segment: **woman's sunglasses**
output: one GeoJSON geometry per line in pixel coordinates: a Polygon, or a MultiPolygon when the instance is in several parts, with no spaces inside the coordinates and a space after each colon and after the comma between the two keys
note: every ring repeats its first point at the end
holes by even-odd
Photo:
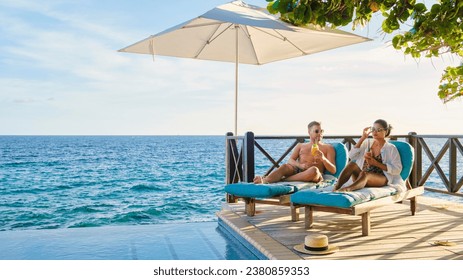
{"type": "Polygon", "coordinates": [[[371,132],[379,132],[386,131],[386,129],[382,128],[371,127],[370,130],[371,128],[371,132]]]}
{"type": "Polygon", "coordinates": [[[321,133],[322,135],[324,132],[324,130],[323,129],[319,130],[317,129],[313,131],[317,134],[321,133]]]}

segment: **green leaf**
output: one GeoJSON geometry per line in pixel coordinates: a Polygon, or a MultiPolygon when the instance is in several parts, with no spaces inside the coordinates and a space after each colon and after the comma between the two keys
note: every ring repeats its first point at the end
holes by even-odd
{"type": "Polygon", "coordinates": [[[291,12],[293,10],[291,4],[292,1],[290,0],[279,0],[280,4],[279,2],[278,9],[281,14],[283,14],[289,12],[291,12]]]}
{"type": "MultiPolygon", "coordinates": [[[[400,34],[395,34],[392,39],[393,48],[401,50],[405,54],[417,58],[424,56],[428,57],[439,56],[445,53],[450,53],[463,59],[463,0],[447,0],[431,1],[439,4],[431,5],[429,10],[423,2],[414,0],[357,0],[353,1],[343,0],[267,0],[268,4],[267,9],[272,13],[281,13],[281,19],[292,24],[300,26],[309,23],[317,24],[322,26],[329,25],[335,27],[352,23],[354,27],[359,24],[366,24],[371,20],[374,10],[382,11],[376,15],[384,17],[381,27],[384,32],[389,33],[400,30],[400,34]],[[406,24],[410,20],[413,26],[406,24]]],[[[442,77],[438,94],[445,103],[463,95],[463,64],[458,67],[449,67],[442,77]]]]}
{"type": "Polygon", "coordinates": [[[407,21],[410,16],[410,12],[407,10],[406,10],[400,15],[400,19],[402,23],[403,22],[407,21]]]}
{"type": "Polygon", "coordinates": [[[387,19],[383,21],[382,26],[383,31],[387,33],[391,33],[392,31],[389,26],[389,20],[387,19]]]}
{"type": "Polygon", "coordinates": [[[295,21],[300,21],[302,22],[304,18],[304,14],[307,8],[307,7],[302,5],[298,5],[294,10],[294,17],[295,21]]]}
{"type": "Polygon", "coordinates": [[[326,26],[327,19],[325,15],[319,15],[317,18],[317,23],[321,26],[323,27],[326,26]]]}
{"type": "Polygon", "coordinates": [[[273,10],[278,11],[279,11],[279,10],[280,1],[279,0],[275,0],[277,1],[273,2],[272,7],[273,10]]]}
{"type": "Polygon", "coordinates": [[[438,4],[434,4],[431,8],[431,13],[432,15],[436,15],[440,12],[441,8],[442,7],[438,4]]]}
{"type": "Polygon", "coordinates": [[[307,6],[307,8],[304,13],[303,22],[305,24],[309,23],[312,19],[312,10],[310,6],[307,6]]]}
{"type": "Polygon", "coordinates": [[[396,35],[392,40],[393,47],[397,49],[397,48],[401,46],[401,42],[402,42],[404,36],[402,35],[396,35]]]}
{"type": "Polygon", "coordinates": [[[289,12],[285,14],[287,17],[290,23],[295,24],[297,21],[294,16],[294,12],[289,12]]]}
{"type": "Polygon", "coordinates": [[[273,14],[277,14],[278,12],[278,10],[276,9],[274,9],[274,5],[276,5],[272,2],[273,3],[269,3],[267,6],[267,11],[268,9],[269,13],[273,14]]]}
{"type": "Polygon", "coordinates": [[[415,5],[414,8],[415,12],[420,13],[424,13],[427,9],[425,5],[426,4],[420,3],[419,3],[415,5]]]}
{"type": "Polygon", "coordinates": [[[396,3],[396,0],[383,0],[382,6],[383,5],[388,9],[392,8],[396,3]]]}
{"type": "Polygon", "coordinates": [[[389,26],[392,31],[395,30],[399,29],[400,27],[400,25],[397,19],[398,18],[392,18],[390,21],[389,26]]]}

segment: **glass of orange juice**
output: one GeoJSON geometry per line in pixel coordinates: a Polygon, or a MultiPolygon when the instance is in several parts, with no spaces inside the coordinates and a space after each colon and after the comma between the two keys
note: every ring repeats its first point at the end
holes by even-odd
{"type": "Polygon", "coordinates": [[[311,153],[314,158],[313,159],[313,163],[316,163],[317,162],[315,158],[315,156],[317,153],[319,149],[317,142],[314,142],[311,149],[311,153]]]}

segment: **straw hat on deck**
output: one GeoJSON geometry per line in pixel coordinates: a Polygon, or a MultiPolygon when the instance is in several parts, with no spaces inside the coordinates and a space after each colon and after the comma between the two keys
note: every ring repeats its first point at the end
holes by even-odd
{"type": "Polygon", "coordinates": [[[306,236],[303,244],[299,244],[293,247],[295,250],[301,253],[308,254],[317,255],[321,255],[330,254],[338,251],[339,249],[338,247],[333,245],[329,245],[327,236],[322,234],[310,234],[306,236]]]}

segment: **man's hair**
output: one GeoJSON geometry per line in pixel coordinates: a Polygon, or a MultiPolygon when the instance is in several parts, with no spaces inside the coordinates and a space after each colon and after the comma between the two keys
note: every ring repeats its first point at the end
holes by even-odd
{"type": "Polygon", "coordinates": [[[321,122],[315,121],[313,121],[308,124],[308,128],[309,130],[314,126],[321,126],[321,122]]]}

